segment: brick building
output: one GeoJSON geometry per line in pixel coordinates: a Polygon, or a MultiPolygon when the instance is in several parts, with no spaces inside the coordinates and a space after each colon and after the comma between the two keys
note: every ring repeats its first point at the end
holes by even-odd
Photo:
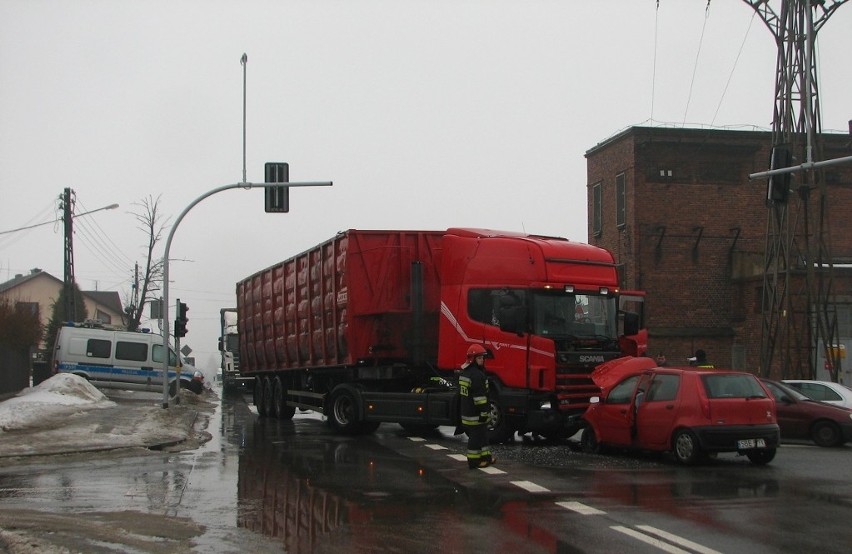
{"type": "MultiPolygon", "coordinates": [[[[632,127],[586,151],[590,243],[609,249],[620,266],[623,287],[646,290],[650,354],[665,353],[671,365],[682,365],[700,347],[717,366],[759,371],[761,334],[764,319],[761,306],[767,229],[770,212],[766,205],[767,180],[749,181],[748,174],[767,170],[771,144],[771,132],[632,127]]],[[[841,340],[852,353],[852,270],[845,267],[852,259],[852,164],[830,166],[824,172],[829,194],[830,249],[834,265],[834,299],[837,310],[841,340]]],[[[824,134],[822,160],[852,156],[849,135],[824,134]]],[[[790,193],[789,220],[801,230],[804,210],[796,193],[790,193]]],[[[808,212],[813,221],[819,207],[818,194],[813,191],[808,212]]],[[[781,374],[777,353],[770,374],[781,374]]],[[[851,382],[849,368],[842,367],[841,380],[851,382]]],[[[799,287],[804,283],[801,272],[791,272],[799,287]]],[[[795,315],[807,326],[806,309],[795,315]]],[[[816,367],[823,368],[822,353],[817,353],[816,367]]],[[[793,356],[809,356],[807,347],[793,356]]]]}

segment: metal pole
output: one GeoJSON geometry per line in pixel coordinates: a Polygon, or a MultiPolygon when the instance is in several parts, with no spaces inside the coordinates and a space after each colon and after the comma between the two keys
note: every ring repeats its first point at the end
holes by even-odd
{"type": "MultiPolygon", "coordinates": [[[[240,188],[246,189],[267,187],[267,183],[252,183],[242,182],[221,186],[203,194],[191,202],[180,214],[171,228],[168,235],[163,256],[163,323],[162,327],[164,356],[162,369],[163,381],[163,395],[162,408],[168,408],[169,404],[168,386],[169,368],[168,362],[170,326],[169,309],[169,257],[172,240],[179,225],[188,212],[198,203],[212,195],[226,190],[240,188]]],[[[333,186],[331,181],[319,182],[287,183],[288,187],[296,187],[333,186]]]]}
{"type": "Polygon", "coordinates": [[[241,58],[241,64],[243,67],[243,163],[242,182],[246,182],[247,178],[246,173],[246,84],[247,62],[247,55],[245,52],[241,58]]]}

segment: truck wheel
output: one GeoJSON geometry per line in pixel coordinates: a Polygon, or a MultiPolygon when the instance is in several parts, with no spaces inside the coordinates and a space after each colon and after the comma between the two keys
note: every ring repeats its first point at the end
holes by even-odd
{"type": "Polygon", "coordinates": [[[347,387],[338,387],[331,393],[331,397],[329,403],[329,422],[333,429],[338,432],[344,434],[356,434],[362,431],[362,427],[359,417],[359,401],[357,397],[357,392],[347,387]]]}
{"type": "Polygon", "coordinates": [[[489,443],[494,444],[501,444],[506,442],[513,438],[514,430],[510,428],[504,411],[496,399],[489,399],[490,411],[490,420],[488,424],[488,435],[489,443]]]}
{"type": "Polygon", "coordinates": [[[284,387],[280,378],[276,377],[273,382],[272,389],[272,410],[274,417],[280,420],[291,420],[295,413],[295,408],[286,404],[284,387]]]}
{"type": "Polygon", "coordinates": [[[269,378],[259,378],[256,387],[256,406],[260,416],[265,417],[272,415],[271,410],[272,385],[269,378]]]}
{"type": "Polygon", "coordinates": [[[261,411],[261,407],[263,403],[262,395],[263,393],[263,380],[259,377],[255,377],[253,384],[253,389],[252,393],[253,399],[253,403],[257,409],[258,413],[262,415],[261,411]]]}

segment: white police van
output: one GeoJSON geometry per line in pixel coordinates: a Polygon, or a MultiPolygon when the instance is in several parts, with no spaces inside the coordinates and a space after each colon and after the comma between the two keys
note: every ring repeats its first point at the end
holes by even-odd
{"type": "MultiPolygon", "coordinates": [[[[55,343],[53,361],[54,373],[67,372],[86,378],[95,386],[122,387],[137,389],[162,390],[162,381],[164,353],[163,337],[157,334],[125,331],[95,327],[90,323],[61,326],[55,343]]],[[[182,364],[180,374],[181,386],[199,394],[203,389],[203,375],[190,365],[182,364]]],[[[174,395],[177,358],[173,348],[168,348],[170,393],[174,395]]]]}

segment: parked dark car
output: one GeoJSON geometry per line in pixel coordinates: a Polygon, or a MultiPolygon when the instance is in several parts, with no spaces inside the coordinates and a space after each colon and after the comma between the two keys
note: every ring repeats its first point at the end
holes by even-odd
{"type": "Polygon", "coordinates": [[[826,447],[841,446],[852,439],[852,410],[826,403],[813,400],[784,383],[766,379],[761,379],[776,400],[776,410],[782,438],[811,440],[819,446],[826,447]]]}
{"type": "Polygon", "coordinates": [[[692,465],[715,453],[732,452],[747,456],[751,462],[762,466],[773,459],[780,440],[774,402],[767,391],[753,374],[712,369],[657,367],[655,361],[649,358],[623,358],[600,365],[591,376],[602,390],[601,396],[594,399],[583,417],[588,425],[582,436],[583,450],[594,453],[609,448],[655,451],[671,451],[679,462],[692,465]]]}

